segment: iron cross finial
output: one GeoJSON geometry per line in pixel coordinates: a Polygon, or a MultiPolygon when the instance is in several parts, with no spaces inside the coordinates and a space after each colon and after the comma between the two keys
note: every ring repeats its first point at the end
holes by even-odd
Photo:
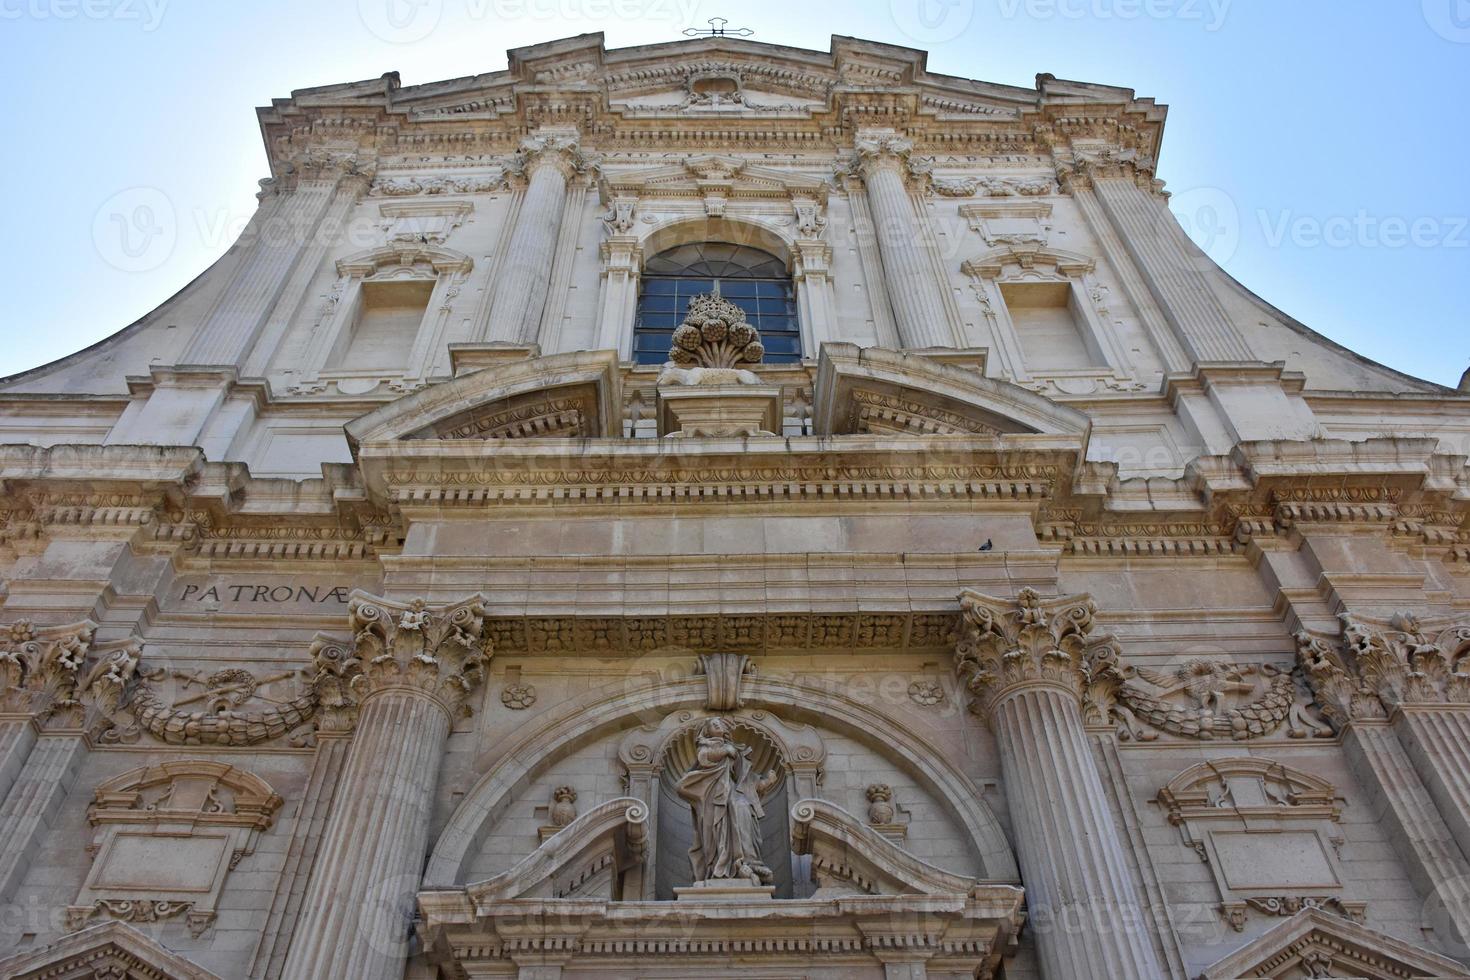
{"type": "Polygon", "coordinates": [[[711,27],[707,29],[687,28],[682,32],[685,36],[732,36],[747,37],[753,35],[753,30],[748,28],[741,28],[729,29],[725,26],[728,22],[726,18],[717,17],[707,20],[711,27]]]}

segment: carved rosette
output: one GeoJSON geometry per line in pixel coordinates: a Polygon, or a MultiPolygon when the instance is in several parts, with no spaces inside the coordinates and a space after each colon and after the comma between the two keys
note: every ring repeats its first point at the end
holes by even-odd
{"type": "Polygon", "coordinates": [[[1460,623],[1428,631],[1411,613],[1399,612],[1384,623],[1374,623],[1342,613],[1342,649],[1329,640],[1304,630],[1297,632],[1298,661],[1325,714],[1338,726],[1355,719],[1381,718],[1402,705],[1470,705],[1470,623],[1460,623]]]}
{"type": "Polygon", "coordinates": [[[961,594],[962,625],[955,651],[955,671],[972,696],[971,710],[989,720],[995,707],[1012,693],[1029,687],[1042,686],[1066,690],[1079,700],[1087,724],[1106,724],[1124,676],[1115,642],[1109,635],[1091,637],[1096,608],[1089,595],[1042,599],[1034,589],[1023,588],[1014,600],[989,596],[970,590],[961,594]]]}
{"type": "Polygon", "coordinates": [[[0,627],[0,710],[33,714],[43,720],[81,707],[78,698],[80,670],[91,646],[95,625],[89,621],[58,626],[38,627],[27,620],[19,620],[5,627],[0,627]]]}
{"type": "Polygon", "coordinates": [[[349,676],[347,691],[358,704],[377,693],[388,690],[412,690],[431,696],[453,716],[468,710],[466,700],[482,681],[491,655],[491,642],[484,630],[485,607],[479,595],[449,605],[432,605],[419,598],[403,604],[357,591],[348,605],[356,664],[347,664],[343,669],[349,676]]]}

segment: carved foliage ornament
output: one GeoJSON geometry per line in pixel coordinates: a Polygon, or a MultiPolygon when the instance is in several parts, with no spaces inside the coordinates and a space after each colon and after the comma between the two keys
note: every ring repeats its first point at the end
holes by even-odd
{"type": "Polygon", "coordinates": [[[969,589],[960,595],[962,620],[955,652],[955,671],[974,699],[970,709],[986,718],[1010,691],[1039,682],[1066,689],[1083,700],[1084,720],[1094,724],[1106,721],[1107,710],[1123,678],[1117,647],[1111,636],[1091,636],[1097,608],[1088,594],[1044,599],[1032,588],[1023,588],[1014,600],[987,596],[969,589]]]}
{"type": "Polygon", "coordinates": [[[19,620],[0,629],[0,710],[34,713],[45,720],[63,712],[73,712],[80,707],[78,696],[78,676],[92,642],[95,625],[89,621],[60,626],[38,627],[27,620],[19,620]]]}
{"type": "Polygon", "coordinates": [[[1289,668],[1244,665],[1202,657],[1189,659],[1168,671],[1157,671],[1141,666],[1127,671],[1128,680],[1118,687],[1113,712],[1119,723],[1119,736],[1148,742],[1157,735],[1140,727],[1140,722],[1158,730],[1186,738],[1243,740],[1268,735],[1286,722],[1289,737],[1331,737],[1332,728],[1312,716],[1297,699],[1297,685],[1289,668]],[[1152,687],[1147,690],[1133,679],[1135,675],[1152,687]]]}
{"type": "Polygon", "coordinates": [[[431,695],[454,714],[467,709],[465,701],[482,680],[490,658],[491,643],[484,632],[485,607],[479,595],[448,605],[431,605],[421,598],[403,604],[356,591],[349,604],[349,618],[353,632],[354,654],[346,691],[358,702],[376,691],[392,688],[409,688],[431,695]]]}
{"type": "Polygon", "coordinates": [[[737,369],[741,364],[762,362],[764,349],[757,331],[747,322],[744,310],[715,293],[692,297],[684,322],[674,331],[669,360],[680,366],[727,370],[737,369]]]}
{"type": "Polygon", "coordinates": [[[1412,613],[1396,613],[1387,623],[1374,623],[1342,613],[1342,646],[1303,629],[1296,634],[1299,664],[1328,717],[1339,726],[1356,719],[1384,718],[1391,710],[1403,705],[1470,704],[1470,623],[1459,623],[1435,629],[1425,628],[1412,613]]]}

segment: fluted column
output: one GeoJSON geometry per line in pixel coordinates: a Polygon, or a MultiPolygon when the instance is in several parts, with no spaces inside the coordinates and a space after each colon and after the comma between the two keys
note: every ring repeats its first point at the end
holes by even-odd
{"type": "Polygon", "coordinates": [[[1470,866],[1466,774],[1470,759],[1461,740],[1470,738],[1470,675],[1451,669],[1455,659],[1470,648],[1470,625],[1444,630],[1435,638],[1426,636],[1413,616],[1398,614],[1388,623],[1371,623],[1343,614],[1342,646],[1322,635],[1303,629],[1295,633],[1299,664],[1324,715],[1343,733],[1343,744],[1362,782],[1373,792],[1395,832],[1393,837],[1433,918],[1437,916],[1461,950],[1470,948],[1470,866]]]}
{"type": "Polygon", "coordinates": [[[952,347],[956,344],[940,291],[943,287],[934,276],[932,264],[922,250],[921,235],[905,179],[912,143],[893,133],[865,133],[856,138],[857,165],[862,177],[878,244],[885,284],[902,347],[909,348],[952,347]]]}
{"type": "Polygon", "coordinates": [[[83,732],[85,713],[79,698],[79,676],[91,645],[95,624],[89,621],[41,628],[23,620],[0,629],[0,725],[0,904],[10,900],[30,867],[31,858],[45,836],[71,787],[86,747],[83,732]]]}
{"type": "Polygon", "coordinates": [[[956,669],[975,699],[971,708],[988,722],[1000,748],[1003,778],[1027,901],[1029,927],[1034,932],[1043,975],[1050,980],[1080,978],[1142,980],[1164,976],[1145,928],[1146,918],[1085,732],[1082,709],[1082,690],[1120,682],[1116,649],[1110,637],[1090,637],[1095,608],[1087,595],[1043,601],[1033,590],[1023,589],[1015,601],[967,591],[960,596],[965,623],[956,652],[956,669]]]}
{"type": "Polygon", "coordinates": [[[568,182],[582,165],[575,132],[546,132],[524,140],[517,163],[528,181],[506,255],[498,270],[499,280],[490,310],[488,324],[480,325],[480,334],[489,340],[521,344],[535,343],[546,303],[554,258],[568,192],[568,182]]]}
{"type": "Polygon", "coordinates": [[[483,607],[477,597],[452,605],[431,607],[419,599],[407,605],[358,593],[351,600],[352,646],[319,640],[312,652],[324,705],[335,718],[357,709],[356,726],[284,968],[285,977],[351,977],[355,980],[395,980],[403,974],[414,906],[428,843],[429,822],[443,749],[453,717],[480,682],[488,658],[483,632],[483,607]]]}
{"type": "Polygon", "coordinates": [[[346,170],[353,199],[364,182],[345,161],[335,160],[302,161],[294,188],[281,191],[274,184],[236,247],[247,250],[227,287],[184,352],[180,365],[239,367],[255,343],[300,260],[309,251],[346,170]]]}

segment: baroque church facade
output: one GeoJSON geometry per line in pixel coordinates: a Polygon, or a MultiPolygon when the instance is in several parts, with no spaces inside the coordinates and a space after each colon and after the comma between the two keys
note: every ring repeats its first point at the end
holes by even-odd
{"type": "Polygon", "coordinates": [[[1029,89],[937,75],[919,51],[842,37],[818,52],[719,37],[613,50],[592,34],[511,51],[506,71],[405,87],[396,76],[298,91],[258,111],[271,171],[250,224],[227,255],[152,313],[93,347],[0,384],[0,976],[241,980],[557,978],[1260,978],[1465,976],[1470,959],[1470,397],[1356,356],[1269,306],[1213,265],[1180,231],[1156,173],[1166,108],[1127,89],[1040,76],[1029,89]]]}

